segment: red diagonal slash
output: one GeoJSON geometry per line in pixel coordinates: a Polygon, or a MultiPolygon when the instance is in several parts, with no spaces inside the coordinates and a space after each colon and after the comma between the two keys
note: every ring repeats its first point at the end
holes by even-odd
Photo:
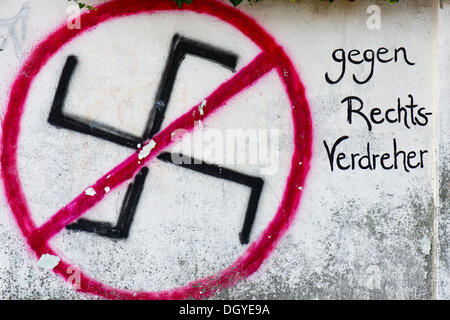
{"type": "MultiPolygon", "coordinates": [[[[143,166],[166,148],[173,143],[172,138],[172,133],[178,129],[183,129],[189,131],[193,130],[198,121],[202,121],[221,108],[231,98],[246,88],[277,66],[277,49],[273,51],[260,53],[255,59],[230,79],[222,84],[210,95],[206,98],[208,107],[204,109],[203,116],[198,112],[194,112],[199,108],[199,104],[194,107],[174,121],[152,139],[156,144],[155,146],[145,158],[139,160],[138,153],[134,153],[121,163],[98,180],[91,186],[97,193],[92,196],[88,195],[84,192],[79,195],[67,205],[62,208],[53,216],[39,228],[34,231],[31,237],[31,242],[38,246],[58,233],[67,225],[76,220],[104,198],[107,193],[103,190],[108,186],[111,190],[135,175],[140,169],[143,166]]],[[[149,144],[149,140],[140,150],[149,144]]],[[[181,135],[177,135],[178,140],[181,135]]]]}

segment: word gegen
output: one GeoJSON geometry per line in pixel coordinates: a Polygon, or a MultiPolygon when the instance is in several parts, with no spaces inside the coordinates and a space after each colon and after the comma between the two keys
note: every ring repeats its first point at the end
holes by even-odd
{"type": "Polygon", "coordinates": [[[346,72],[347,64],[350,63],[354,65],[359,65],[363,63],[370,64],[370,69],[369,73],[365,79],[358,79],[354,73],[353,76],[353,80],[358,84],[364,84],[370,81],[374,74],[376,60],[377,62],[384,64],[393,62],[396,63],[400,61],[400,53],[402,54],[404,62],[409,65],[415,65],[415,63],[409,61],[405,47],[395,48],[393,55],[386,47],[380,47],[376,52],[372,49],[368,49],[361,53],[361,51],[356,49],[350,50],[347,55],[344,49],[336,49],[332,54],[333,60],[341,65],[341,70],[339,75],[333,80],[327,71],[325,75],[325,80],[330,84],[335,84],[341,81],[344,77],[346,72]]]}

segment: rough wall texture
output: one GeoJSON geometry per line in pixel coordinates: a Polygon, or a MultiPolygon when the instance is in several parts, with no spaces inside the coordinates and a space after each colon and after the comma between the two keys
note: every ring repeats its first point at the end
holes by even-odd
{"type": "Polygon", "coordinates": [[[450,70],[450,58],[449,54],[450,38],[450,6],[446,5],[443,10],[439,10],[439,77],[440,81],[439,88],[440,107],[439,128],[439,178],[439,205],[438,210],[439,214],[438,229],[439,248],[438,261],[438,297],[442,299],[450,299],[450,251],[448,238],[450,234],[449,225],[449,164],[450,157],[448,133],[448,129],[450,125],[450,121],[448,109],[448,100],[450,96],[449,88],[450,86],[449,74],[450,70]]]}
{"type": "MultiPolygon", "coordinates": [[[[270,56],[269,60],[284,64],[283,53],[294,66],[271,70],[225,103],[225,107],[208,117],[215,99],[204,99],[224,83],[237,84],[237,77],[261,52],[262,33],[248,23],[238,31],[239,19],[225,13],[219,20],[216,15],[175,10],[110,19],[83,33],[55,52],[36,75],[20,68],[39,43],[48,37],[70,14],[66,1],[28,0],[28,18],[20,19],[13,34],[1,22],[19,13],[25,1],[0,0],[0,55],[0,104],[4,120],[12,100],[19,101],[10,86],[18,76],[34,78],[23,105],[17,145],[5,149],[11,128],[3,122],[2,174],[5,186],[0,205],[0,298],[79,299],[130,297],[154,297],[147,292],[165,292],[166,297],[179,297],[181,291],[198,298],[202,293],[217,298],[328,299],[414,299],[449,298],[448,199],[448,91],[450,5],[444,1],[444,9],[438,9],[438,2],[425,0],[403,1],[393,7],[383,1],[357,1],[335,1],[332,5],[321,1],[261,1],[256,5],[243,4],[238,9],[248,15],[284,49],[270,56]],[[193,133],[184,135],[183,142],[200,131],[210,139],[184,153],[197,158],[199,148],[205,160],[241,174],[238,184],[221,171],[216,176],[153,159],[146,163],[149,169],[127,238],[118,238],[115,230],[97,226],[97,233],[87,232],[88,227],[58,230],[44,246],[41,235],[28,231],[46,224],[53,215],[79,195],[84,199],[71,213],[82,212],[79,208],[101,194],[105,198],[86,212],[82,218],[116,224],[131,184],[94,184],[104,175],[133,153],[141,166],[146,159],[145,149],[134,151],[106,135],[107,128],[117,128],[123,139],[141,135],[146,128],[149,111],[160,96],[165,71],[175,33],[185,37],[193,47],[178,69],[161,130],[194,106],[193,118],[202,120],[193,133]],[[66,115],[91,125],[82,130],[47,122],[63,69],[70,54],[79,59],[63,102],[66,115]],[[241,237],[251,191],[243,174],[264,180],[248,244],[241,237]],[[208,288],[195,281],[219,273],[239,259],[257,258],[245,271],[231,269],[231,286],[208,288]],[[229,132],[248,129],[243,145],[224,149],[223,160],[212,147],[229,132]],[[251,133],[268,135],[268,150],[251,149],[251,133]],[[17,171],[11,171],[4,151],[16,150],[17,171]],[[310,166],[307,178],[286,182],[293,172],[304,172],[310,166]],[[296,78],[302,81],[309,106],[295,99],[302,94],[296,78]],[[61,258],[53,273],[45,252],[61,258]],[[30,227],[21,218],[26,214],[16,207],[25,208],[36,226],[30,227]],[[18,190],[11,186],[11,179],[20,181],[23,197],[17,199],[18,190]],[[312,145],[308,145],[308,109],[311,115],[312,145]],[[93,137],[91,129],[101,122],[103,133],[93,137]],[[248,157],[243,161],[224,161],[238,153],[248,157]],[[299,206],[293,210],[280,206],[291,199],[299,206]],[[288,227],[272,251],[272,240],[288,227]],[[27,21],[25,40],[20,33],[23,21],[27,21]],[[282,215],[282,227],[269,223],[282,215]],[[254,164],[250,159],[256,152],[260,156],[254,164]],[[96,294],[77,293],[74,287],[96,294]],[[305,156],[297,159],[298,145],[305,156]],[[208,53],[191,54],[200,48],[208,53]],[[345,74],[342,68],[345,51],[345,74]],[[95,195],[86,187],[93,186],[95,195]]],[[[264,73],[261,64],[241,80],[264,73]]],[[[87,14],[80,21],[80,29],[92,22],[87,14]]],[[[76,21],[70,21],[71,30],[77,30],[76,21]]],[[[175,144],[170,151],[178,151],[181,147],[175,144]]]]}

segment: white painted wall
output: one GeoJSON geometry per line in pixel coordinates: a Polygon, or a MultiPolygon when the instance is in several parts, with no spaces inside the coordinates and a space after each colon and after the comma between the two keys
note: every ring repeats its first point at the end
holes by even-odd
{"type": "MultiPolygon", "coordinates": [[[[293,61],[305,86],[313,120],[314,140],[311,167],[297,216],[272,254],[250,278],[218,294],[219,298],[353,299],[360,298],[430,299],[436,294],[437,267],[439,271],[439,297],[448,298],[448,235],[440,233],[441,250],[437,256],[434,203],[437,193],[437,123],[440,127],[440,163],[445,164],[448,120],[445,103],[447,95],[448,45],[445,40],[450,3],[439,11],[439,65],[437,61],[437,2],[423,0],[405,1],[393,6],[381,1],[375,1],[381,10],[381,28],[372,30],[367,27],[369,1],[327,3],[315,0],[297,2],[264,0],[255,5],[243,4],[240,8],[273,35],[293,61]],[[403,170],[331,170],[323,140],[329,145],[345,134],[350,137],[338,150],[361,153],[370,142],[372,152],[392,152],[394,137],[403,151],[429,150],[424,157],[424,167],[407,172],[403,170]],[[347,96],[358,96],[365,102],[364,113],[376,106],[383,110],[396,106],[398,97],[406,104],[410,93],[419,106],[432,113],[429,125],[408,129],[402,124],[379,124],[370,133],[365,123],[356,115],[352,124],[347,123],[346,105],[340,102],[347,96]],[[331,60],[334,49],[376,50],[381,47],[393,50],[403,46],[414,66],[406,65],[401,57],[397,63],[375,64],[373,78],[365,85],[357,85],[350,76],[362,77],[370,72],[369,63],[347,66],[345,77],[336,85],[325,82],[325,72],[336,78],[341,65],[331,60]],[[439,107],[437,103],[437,68],[440,72],[439,107]]],[[[176,12],[126,18],[106,23],[70,43],[54,56],[35,79],[27,100],[20,136],[19,159],[20,176],[35,222],[42,223],[102,175],[130,154],[130,150],[95,138],[52,127],[46,121],[60,73],[67,55],[76,54],[80,61],[66,105],[70,112],[98,119],[136,134],[142,131],[146,117],[142,117],[153,100],[172,36],[176,32],[238,53],[238,71],[252,60],[259,51],[254,44],[230,26],[205,16],[176,12]]],[[[96,279],[114,287],[145,291],[169,289],[217,272],[232,263],[248,247],[240,245],[238,237],[248,192],[247,188],[156,162],[151,167],[129,239],[115,241],[83,232],[64,231],[51,241],[52,246],[66,259],[96,279]]],[[[271,220],[281,199],[293,149],[291,107],[277,75],[273,71],[247,91],[230,102],[225,110],[204,123],[206,129],[255,128],[280,130],[279,169],[274,175],[267,176],[251,240],[255,241],[271,220]]],[[[78,293],[58,276],[40,267],[23,239],[2,193],[0,207],[0,298],[92,298],[78,293]]],[[[230,71],[204,60],[188,57],[181,67],[164,126],[233,75],[230,71]]],[[[65,21],[67,2],[27,0],[31,8],[26,41],[20,41],[25,55],[54,28],[65,21]]],[[[0,53],[0,106],[3,114],[9,97],[9,88],[22,62],[10,42],[0,53]]],[[[126,189],[126,184],[111,193],[108,199],[88,213],[88,218],[115,222],[126,189]]],[[[0,0],[0,19],[13,16],[23,6],[21,1],[0,0]]],[[[260,166],[229,164],[230,168],[255,175],[260,173],[260,166]]],[[[439,228],[448,230],[447,208],[441,205],[439,228]]],[[[443,177],[447,168],[443,165],[439,171],[443,177]]],[[[0,29],[0,37],[8,32],[0,29]]]]}

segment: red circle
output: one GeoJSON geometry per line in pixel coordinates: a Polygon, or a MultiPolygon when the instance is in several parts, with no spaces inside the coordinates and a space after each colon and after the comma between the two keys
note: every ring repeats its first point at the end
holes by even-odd
{"type": "MultiPolygon", "coordinates": [[[[51,57],[66,44],[79,35],[101,23],[111,19],[140,14],[149,14],[160,11],[184,10],[212,16],[232,25],[260,47],[263,52],[277,51],[276,68],[291,102],[294,132],[294,151],[289,174],[281,203],[274,218],[260,236],[232,265],[215,275],[192,282],[183,287],[159,292],[136,292],[109,287],[80,273],[80,292],[98,295],[110,299],[172,299],[203,298],[212,296],[219,290],[230,286],[255,272],[272,250],[293,219],[299,204],[303,186],[309,169],[312,152],[312,123],[308,104],[303,86],[293,64],[284,51],[266,31],[251,18],[238,10],[214,0],[196,0],[190,5],[185,5],[179,10],[173,0],[113,0],[100,6],[96,10],[82,15],[83,27],[71,30],[64,25],[51,34],[36,47],[25,62],[12,86],[8,105],[3,124],[1,164],[3,183],[7,200],[18,224],[29,245],[38,258],[45,253],[58,255],[46,242],[38,244],[32,241],[31,235],[38,228],[32,219],[21,185],[17,165],[17,150],[21,119],[29,89],[34,78],[51,57]]],[[[70,264],[62,260],[53,270],[67,280],[71,276],[66,272],[70,264]]]]}

